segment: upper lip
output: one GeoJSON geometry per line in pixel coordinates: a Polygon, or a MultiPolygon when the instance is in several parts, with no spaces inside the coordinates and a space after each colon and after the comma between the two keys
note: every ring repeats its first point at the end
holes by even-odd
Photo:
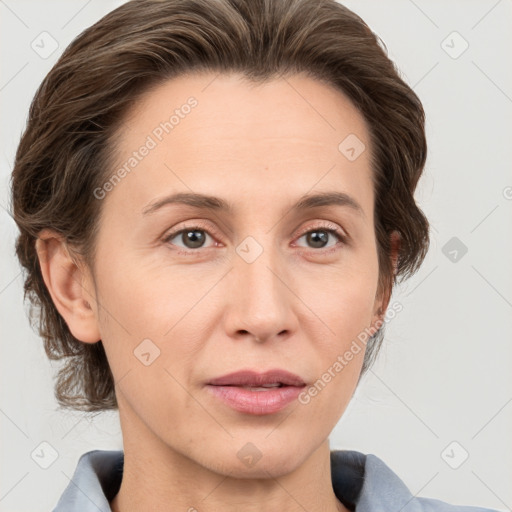
{"type": "Polygon", "coordinates": [[[246,370],[234,372],[209,381],[207,384],[221,386],[221,385],[244,386],[262,386],[262,385],[279,383],[284,385],[297,386],[301,387],[305,385],[305,383],[300,377],[285,370],[279,369],[274,369],[262,373],[251,370],[246,370]]]}

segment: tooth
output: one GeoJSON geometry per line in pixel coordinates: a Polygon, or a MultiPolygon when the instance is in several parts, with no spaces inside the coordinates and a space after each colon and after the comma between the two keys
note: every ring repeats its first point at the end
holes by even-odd
{"type": "Polygon", "coordinates": [[[244,389],[257,390],[265,390],[273,388],[277,388],[281,387],[281,384],[279,383],[275,383],[273,384],[266,384],[258,387],[256,386],[243,386],[244,389]]]}

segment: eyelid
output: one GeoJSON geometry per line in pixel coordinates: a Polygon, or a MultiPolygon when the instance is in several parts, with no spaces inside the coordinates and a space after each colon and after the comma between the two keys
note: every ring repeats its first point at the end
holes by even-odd
{"type": "Polygon", "coordinates": [[[163,241],[166,242],[175,237],[184,231],[188,231],[196,229],[202,230],[211,236],[213,235],[217,236],[216,231],[210,224],[200,220],[193,220],[189,221],[184,221],[186,224],[181,227],[176,228],[166,232],[163,237],[163,241]]]}
{"type": "Polygon", "coordinates": [[[302,237],[303,235],[315,230],[315,229],[319,230],[323,229],[330,230],[334,231],[338,236],[344,240],[348,239],[348,235],[345,230],[340,227],[340,226],[329,221],[318,221],[321,223],[312,226],[308,226],[306,229],[300,230],[298,234],[293,237],[302,237]]]}

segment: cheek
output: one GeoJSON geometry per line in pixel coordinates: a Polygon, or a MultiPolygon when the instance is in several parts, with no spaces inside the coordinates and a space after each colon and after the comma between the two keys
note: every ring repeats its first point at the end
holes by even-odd
{"type": "Polygon", "coordinates": [[[353,395],[360,375],[370,331],[376,287],[376,280],[357,277],[338,282],[339,286],[331,286],[329,296],[311,298],[312,308],[323,322],[314,322],[322,330],[313,334],[315,341],[312,347],[313,351],[311,361],[316,361],[316,381],[304,392],[301,403],[310,408],[307,413],[323,426],[326,436],[343,414],[353,395]]]}
{"type": "Polygon", "coordinates": [[[205,335],[202,329],[217,311],[212,305],[213,294],[209,292],[218,280],[218,274],[207,269],[200,270],[191,265],[181,269],[175,266],[163,266],[127,257],[108,258],[98,259],[97,277],[98,287],[100,333],[113,368],[117,368],[117,376],[125,373],[131,366],[139,367],[139,362],[134,356],[147,346],[150,352],[158,353],[158,365],[175,368],[174,361],[180,361],[178,368],[186,368],[200,349],[202,341],[205,335]]]}
{"type": "Polygon", "coordinates": [[[376,254],[369,252],[365,254],[354,253],[346,257],[341,263],[319,269],[317,273],[305,278],[301,296],[307,297],[307,302],[312,312],[322,319],[329,329],[332,338],[342,342],[358,334],[360,330],[370,326],[374,309],[378,283],[378,263],[376,254]]]}
{"type": "Polygon", "coordinates": [[[321,365],[317,372],[322,381],[320,384],[329,382],[325,398],[329,397],[342,408],[348,402],[356,385],[361,369],[373,319],[378,281],[378,266],[377,255],[369,251],[359,258],[351,259],[349,263],[335,267],[329,267],[329,272],[324,269],[304,287],[302,296],[306,298],[310,311],[309,316],[319,318],[314,323],[319,330],[312,335],[315,340],[315,351],[321,365]]]}
{"type": "Polygon", "coordinates": [[[178,275],[175,280],[170,279],[171,271],[160,268],[156,269],[148,265],[143,258],[136,259],[133,255],[124,254],[113,247],[103,249],[103,259],[98,258],[98,269],[97,267],[99,298],[101,302],[117,322],[108,322],[109,326],[129,332],[135,336],[148,336],[157,332],[161,335],[172,326],[173,313],[176,308],[180,309],[188,289],[178,275]],[[110,252],[110,258],[105,257],[106,252],[110,252]]]}
{"type": "Polygon", "coordinates": [[[162,273],[145,267],[142,263],[119,258],[104,258],[97,268],[100,331],[109,363],[116,382],[116,392],[119,402],[123,402],[125,414],[132,414],[132,409],[139,418],[155,419],[161,417],[166,417],[166,428],[177,430],[181,416],[175,411],[186,411],[195,405],[182,386],[188,387],[187,370],[193,367],[194,355],[197,345],[193,340],[188,313],[193,319],[191,308],[204,293],[202,285],[195,289],[182,280],[170,280],[171,270],[166,278],[162,278],[162,273]],[[189,334],[186,343],[169,343],[174,339],[182,341],[185,330],[189,334]]]}

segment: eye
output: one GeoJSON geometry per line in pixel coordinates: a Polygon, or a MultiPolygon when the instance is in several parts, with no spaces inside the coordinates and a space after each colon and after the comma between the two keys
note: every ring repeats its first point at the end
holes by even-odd
{"type": "Polygon", "coordinates": [[[170,233],[164,238],[164,242],[180,247],[187,250],[191,250],[204,248],[205,242],[208,237],[212,238],[208,231],[201,225],[195,225],[193,226],[185,227],[170,233]],[[184,245],[180,246],[178,242],[182,242],[184,245]]]}
{"type": "Polygon", "coordinates": [[[309,230],[302,234],[299,239],[305,238],[310,247],[314,249],[327,249],[322,252],[331,252],[337,249],[339,245],[346,243],[346,237],[340,229],[334,226],[330,225],[328,226],[319,226],[309,230]],[[328,246],[329,239],[334,237],[334,243],[328,246]]]}

